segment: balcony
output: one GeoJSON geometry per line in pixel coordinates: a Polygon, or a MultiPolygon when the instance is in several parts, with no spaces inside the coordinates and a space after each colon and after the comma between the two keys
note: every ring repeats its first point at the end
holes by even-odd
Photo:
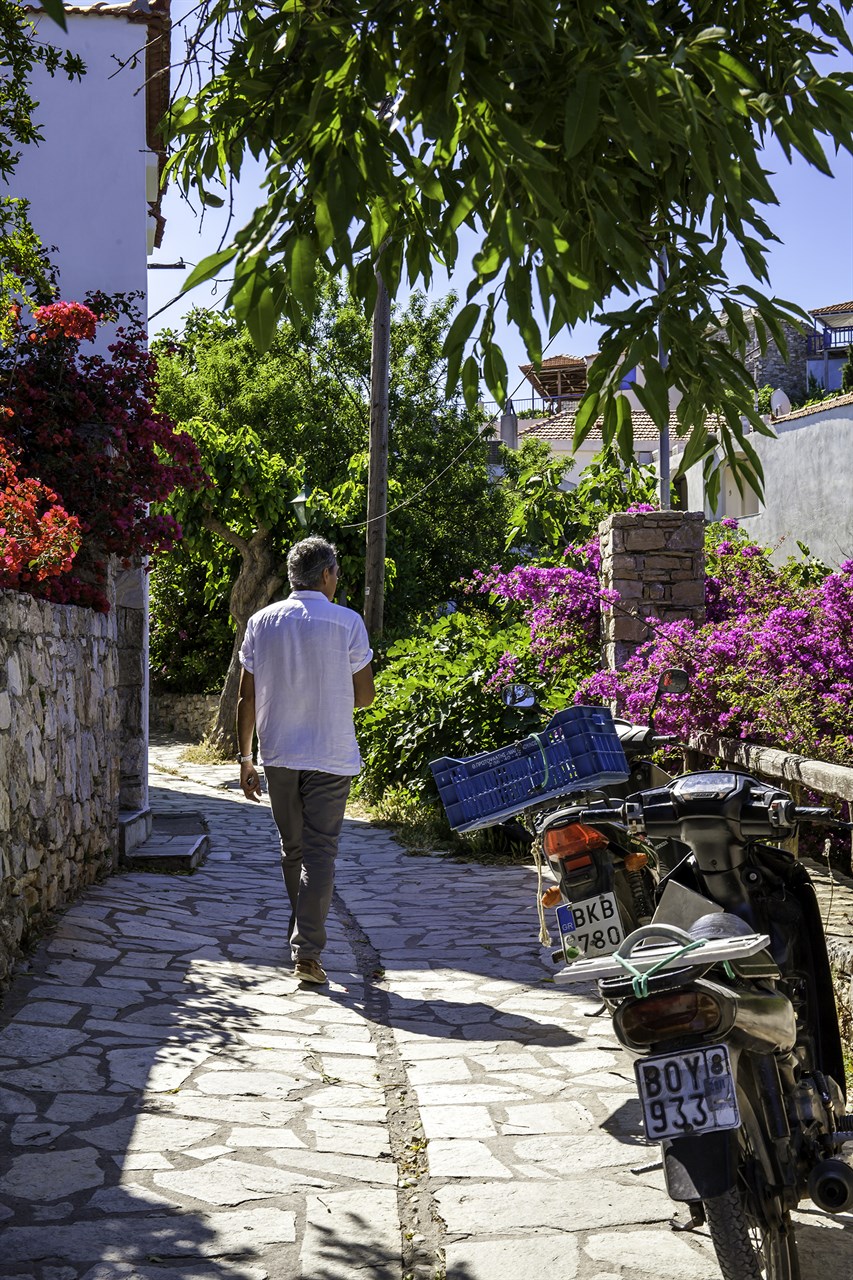
{"type": "Polygon", "coordinates": [[[807,336],[807,357],[821,357],[827,352],[831,354],[843,354],[849,345],[853,345],[853,326],[846,327],[832,328],[827,327],[820,332],[815,331],[807,336]]]}

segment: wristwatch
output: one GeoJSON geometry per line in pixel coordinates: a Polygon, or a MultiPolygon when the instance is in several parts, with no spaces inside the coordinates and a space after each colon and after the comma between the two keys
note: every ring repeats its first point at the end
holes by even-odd
{"type": "Polygon", "coordinates": [[[237,762],[240,764],[254,761],[252,754],[244,755],[238,753],[237,758],[237,762]]]}

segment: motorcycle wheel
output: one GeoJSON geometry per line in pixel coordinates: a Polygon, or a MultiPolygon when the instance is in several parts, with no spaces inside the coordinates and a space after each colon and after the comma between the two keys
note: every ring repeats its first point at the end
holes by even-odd
{"type": "Polygon", "coordinates": [[[760,1163],[753,1151],[746,1129],[741,1129],[737,1184],[722,1195],[704,1201],[706,1220],[724,1280],[800,1280],[800,1271],[793,1225],[780,1197],[767,1187],[760,1163]]]}

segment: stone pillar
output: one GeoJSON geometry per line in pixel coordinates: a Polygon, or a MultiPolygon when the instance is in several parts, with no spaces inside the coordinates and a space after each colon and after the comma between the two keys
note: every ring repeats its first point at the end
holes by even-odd
{"type": "Polygon", "coordinates": [[[619,599],[613,606],[602,602],[602,662],[606,669],[620,669],[641,644],[650,638],[650,630],[645,620],[652,617],[667,621],[690,619],[701,625],[705,620],[704,587],[704,515],[700,512],[669,511],[611,515],[599,526],[602,589],[617,592],[619,599]]]}
{"type": "Polygon", "coordinates": [[[119,671],[120,743],[120,796],[122,853],[145,838],[150,831],[151,822],[148,801],[148,577],[140,567],[118,572],[116,582],[116,604],[119,671]]]}

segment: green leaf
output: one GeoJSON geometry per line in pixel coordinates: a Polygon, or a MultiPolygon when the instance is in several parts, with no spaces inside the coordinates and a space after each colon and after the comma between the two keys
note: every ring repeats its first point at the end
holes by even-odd
{"type": "Polygon", "coordinates": [[[568,159],[576,155],[591,138],[597,126],[599,116],[600,82],[597,76],[584,72],[578,75],[575,86],[566,103],[563,142],[563,155],[568,159]]]}
{"type": "Polygon", "coordinates": [[[63,31],[67,31],[67,26],[63,0],[40,0],[42,9],[63,31]]]}
{"type": "Polygon", "coordinates": [[[258,297],[248,309],[246,315],[246,323],[256,349],[260,352],[268,351],[275,333],[276,323],[276,312],[273,301],[272,291],[268,287],[264,287],[258,297]]]}
{"type": "Polygon", "coordinates": [[[469,302],[456,316],[445,338],[444,349],[447,358],[446,393],[449,398],[457,394],[457,383],[466,345],[480,314],[480,306],[469,302]]]}
{"type": "Polygon", "coordinates": [[[704,459],[716,446],[716,439],[708,430],[704,423],[694,426],[680,459],[673,479],[678,479],[685,475],[692,467],[704,459]]]}
{"type": "Polygon", "coordinates": [[[596,392],[588,391],[582,400],[575,419],[575,426],[573,436],[573,448],[577,449],[589,433],[599,413],[600,397],[596,392]]]}
{"type": "Polygon", "coordinates": [[[667,380],[657,357],[649,357],[643,363],[642,370],[644,381],[634,383],[634,390],[644,407],[659,426],[666,424],[670,415],[667,380]]]}
{"type": "Polygon", "coordinates": [[[225,250],[209,255],[196,265],[184,282],[180,292],[184,294],[196,286],[218,275],[224,265],[233,260],[239,250],[235,244],[225,250]]]}
{"type": "Polygon", "coordinates": [[[290,285],[297,300],[306,303],[306,311],[313,303],[316,260],[316,249],[313,239],[306,235],[300,235],[295,240],[292,253],[290,285]]]}

